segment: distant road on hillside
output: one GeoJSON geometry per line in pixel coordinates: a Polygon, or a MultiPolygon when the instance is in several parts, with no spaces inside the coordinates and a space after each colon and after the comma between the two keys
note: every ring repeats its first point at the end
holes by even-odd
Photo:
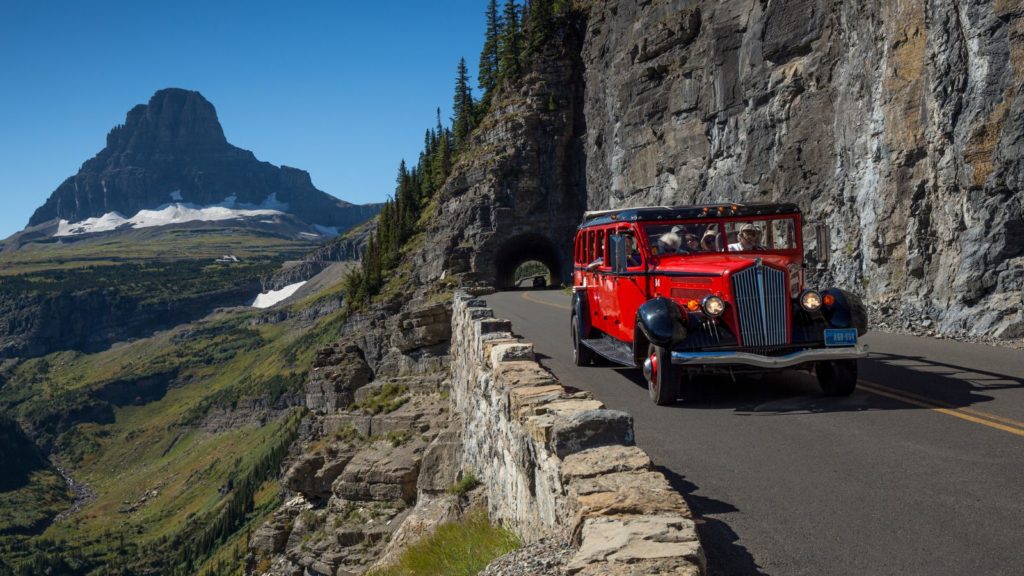
{"type": "Polygon", "coordinates": [[[573,366],[569,332],[569,295],[559,290],[500,292],[485,298],[498,316],[511,320],[515,332],[534,344],[539,360],[566,385],[589,390],[610,408],[624,410],[634,415],[638,443],[660,465],[705,523],[699,528],[713,574],[831,575],[898,574],[956,575],[973,574],[1024,574],[1024,351],[872,332],[863,339],[872,346],[872,358],[861,363],[859,389],[849,398],[821,397],[814,376],[791,371],[771,378],[706,379],[697,398],[661,408],[650,402],[640,371],[605,365],[581,368],[573,366]]]}

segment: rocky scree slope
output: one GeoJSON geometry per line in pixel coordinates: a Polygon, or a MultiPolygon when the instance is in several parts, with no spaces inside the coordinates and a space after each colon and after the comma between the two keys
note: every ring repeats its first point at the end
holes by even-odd
{"type": "Polygon", "coordinates": [[[832,260],[822,281],[861,291],[897,327],[908,321],[936,324],[939,332],[984,334],[1008,339],[1024,335],[1024,3],[1009,0],[985,0],[967,3],[938,0],[843,2],[832,0],[591,1],[582,56],[585,65],[586,169],[588,209],[719,201],[796,201],[811,219],[831,226],[832,260]]]}

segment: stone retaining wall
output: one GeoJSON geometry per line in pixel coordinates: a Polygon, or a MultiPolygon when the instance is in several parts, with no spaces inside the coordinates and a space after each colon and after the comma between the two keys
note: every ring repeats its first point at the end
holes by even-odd
{"type": "Polygon", "coordinates": [[[484,300],[459,291],[453,302],[451,359],[453,405],[463,424],[463,468],[476,474],[487,488],[490,517],[512,529],[525,541],[569,533],[580,549],[568,566],[569,573],[582,575],[653,574],[704,574],[705,560],[692,515],[681,495],[652,467],[649,455],[635,446],[631,415],[606,408],[589,393],[564,387],[535,361],[533,346],[512,336],[510,321],[496,318],[484,300]]]}

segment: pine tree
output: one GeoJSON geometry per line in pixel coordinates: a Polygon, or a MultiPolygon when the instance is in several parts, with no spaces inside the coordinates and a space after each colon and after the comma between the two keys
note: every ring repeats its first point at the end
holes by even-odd
{"type": "Polygon", "coordinates": [[[463,148],[475,124],[474,101],[469,81],[469,77],[465,59],[461,58],[458,65],[453,104],[454,117],[452,122],[455,144],[456,148],[463,148]]]}
{"type": "Polygon", "coordinates": [[[483,91],[481,99],[485,106],[489,105],[491,93],[497,85],[500,61],[500,53],[499,49],[500,41],[503,31],[503,24],[499,15],[497,0],[490,0],[486,14],[486,22],[485,41],[481,53],[478,77],[479,81],[479,88],[483,91]]]}
{"type": "Polygon", "coordinates": [[[440,107],[437,111],[436,129],[437,140],[433,156],[431,161],[432,173],[430,176],[433,181],[432,186],[435,191],[440,190],[448,176],[450,172],[452,149],[452,132],[442,126],[440,107]]]}
{"type": "Polygon", "coordinates": [[[523,27],[527,35],[527,49],[532,54],[539,52],[552,36],[554,27],[554,8],[553,0],[530,0],[528,15],[523,19],[525,23],[523,27]]]}
{"type": "MultiPolygon", "coordinates": [[[[402,159],[397,171],[394,196],[386,200],[378,215],[376,231],[370,236],[362,250],[361,265],[348,273],[344,279],[344,289],[349,309],[356,310],[380,293],[389,275],[400,263],[403,248],[410,239],[422,230],[421,218],[425,208],[450,175],[455,155],[453,130],[445,127],[441,120],[441,109],[436,108],[436,125],[424,133],[423,148],[418,157],[418,162],[412,168],[402,159]]],[[[464,60],[460,62],[456,91],[466,95],[461,103],[456,99],[456,120],[464,120],[463,115],[472,119],[474,104],[464,60]],[[470,109],[468,114],[459,114],[459,110],[465,111],[468,104],[470,109]]]]}
{"type": "Polygon", "coordinates": [[[506,0],[503,12],[503,26],[502,33],[499,39],[499,51],[500,57],[498,78],[500,82],[505,80],[518,78],[521,72],[522,35],[519,9],[514,0],[506,0]]]}

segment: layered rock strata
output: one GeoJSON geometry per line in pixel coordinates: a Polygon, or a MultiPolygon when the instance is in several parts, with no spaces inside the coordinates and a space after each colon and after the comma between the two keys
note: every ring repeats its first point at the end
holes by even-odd
{"type": "Polygon", "coordinates": [[[563,387],[534,360],[533,346],[512,336],[510,321],[495,318],[484,300],[459,292],[454,299],[452,327],[452,409],[461,416],[463,440],[462,465],[483,479],[491,518],[511,528],[526,542],[568,532],[580,548],[566,567],[568,573],[584,575],[635,574],[702,574],[706,563],[692,514],[682,497],[652,465],[648,455],[635,446],[630,415],[606,409],[588,393],[563,387]]]}
{"type": "Polygon", "coordinates": [[[247,573],[278,575],[304,574],[322,576],[362,574],[376,564],[392,563],[406,546],[444,522],[458,519],[471,504],[470,497],[453,494],[448,490],[461,478],[461,427],[451,427],[447,401],[440,390],[448,388],[447,353],[451,324],[447,302],[426,305],[420,296],[407,305],[385,304],[382,309],[355,316],[346,327],[348,338],[318,350],[306,386],[305,404],[311,411],[306,424],[309,431],[300,452],[290,462],[281,482],[289,500],[250,537],[247,573]]]}

